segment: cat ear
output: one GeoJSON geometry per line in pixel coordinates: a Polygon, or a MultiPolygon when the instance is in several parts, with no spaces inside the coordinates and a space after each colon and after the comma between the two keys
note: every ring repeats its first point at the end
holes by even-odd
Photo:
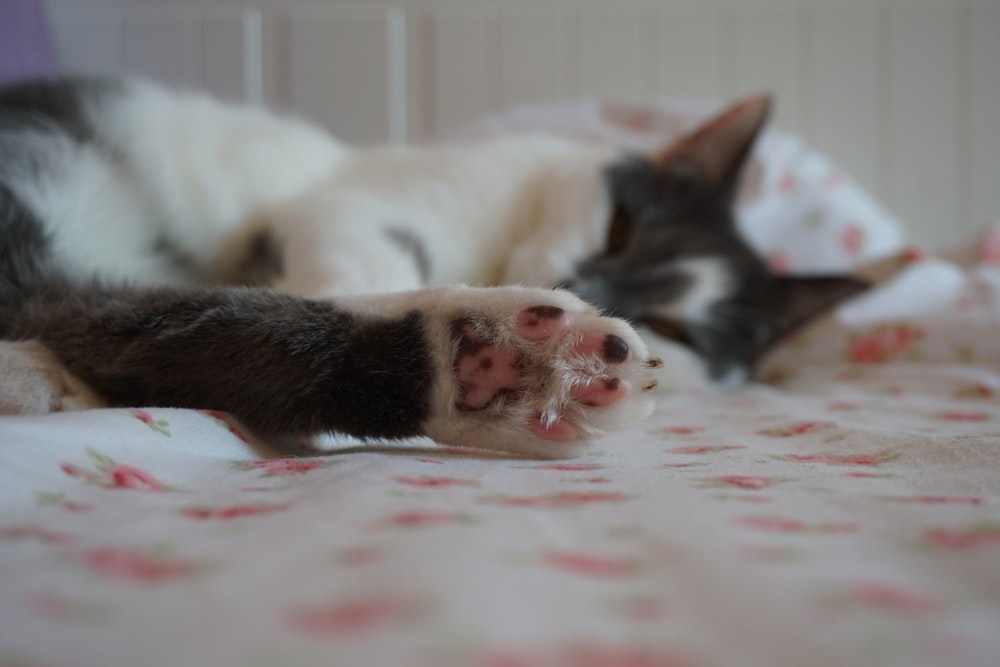
{"type": "Polygon", "coordinates": [[[691,132],[669,146],[654,158],[663,170],[675,175],[695,176],[712,187],[724,187],[734,184],[756,138],[768,118],[771,105],[770,95],[762,94],[743,99],[707,121],[691,132]]]}
{"type": "Polygon", "coordinates": [[[766,348],[791,334],[818,318],[838,304],[870,288],[872,284],[863,279],[849,276],[775,276],[771,284],[766,306],[775,326],[771,336],[764,346],[766,348]]]}

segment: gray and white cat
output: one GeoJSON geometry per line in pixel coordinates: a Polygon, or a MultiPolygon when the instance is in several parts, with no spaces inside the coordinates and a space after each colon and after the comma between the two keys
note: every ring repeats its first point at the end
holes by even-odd
{"type": "Polygon", "coordinates": [[[285,441],[331,432],[366,440],[427,435],[439,442],[551,457],[573,455],[598,431],[629,426],[652,411],[651,391],[664,369],[629,323],[646,327],[696,352],[716,379],[745,378],[758,357],[784,335],[865,286],[845,277],[790,278],[774,276],[736,233],[732,210],[739,173],[768,112],[768,98],[754,97],[732,107],[657,155],[626,155],[616,148],[547,135],[516,136],[438,146],[352,150],[308,123],[132,80],[57,79],[0,88],[0,388],[0,412],[38,412],[104,405],[194,407],[230,411],[264,437],[285,441]]]}

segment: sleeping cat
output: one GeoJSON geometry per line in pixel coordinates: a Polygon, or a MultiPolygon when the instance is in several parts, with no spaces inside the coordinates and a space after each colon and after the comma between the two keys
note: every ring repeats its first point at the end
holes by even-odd
{"type": "Polygon", "coordinates": [[[746,378],[757,358],[783,336],[866,285],[847,277],[775,277],[736,233],[732,209],[739,173],[768,114],[768,98],[752,97],[730,108],[656,155],[627,155],[616,149],[549,135],[528,135],[435,146],[351,150],[308,123],[132,80],[59,79],[24,83],[0,90],[0,338],[0,412],[41,412],[103,405],[195,407],[229,411],[265,438],[284,444],[325,432],[367,440],[428,436],[439,442],[550,457],[573,455],[600,430],[627,427],[652,412],[652,387],[670,375],[629,323],[640,325],[695,352],[718,381],[746,378]]]}

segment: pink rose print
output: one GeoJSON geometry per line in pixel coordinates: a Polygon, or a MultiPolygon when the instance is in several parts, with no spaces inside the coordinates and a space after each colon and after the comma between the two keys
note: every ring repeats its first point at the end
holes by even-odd
{"type": "Polygon", "coordinates": [[[782,533],[806,533],[837,534],[856,533],[859,528],[857,523],[837,522],[810,524],[797,519],[769,516],[752,516],[734,519],[732,523],[737,526],[765,532],[782,533]]]}
{"type": "Polygon", "coordinates": [[[628,500],[631,496],[615,492],[598,492],[562,492],[539,496],[507,496],[501,495],[481,498],[479,502],[514,507],[549,508],[559,508],[576,507],[596,503],[619,502],[628,500]]]}
{"type": "Polygon", "coordinates": [[[168,421],[162,419],[158,420],[154,419],[147,411],[139,409],[129,411],[130,414],[148,426],[153,430],[165,436],[171,437],[168,421]]]}
{"type": "Polygon", "coordinates": [[[733,475],[727,475],[705,480],[703,486],[717,487],[720,486],[727,486],[750,490],[756,490],[768,488],[782,481],[776,478],[763,477],[757,476],[733,475]]]}
{"type": "Polygon", "coordinates": [[[0,529],[0,540],[23,540],[30,539],[39,541],[43,543],[57,545],[70,543],[74,540],[70,535],[45,529],[38,526],[28,525],[16,525],[0,529]]]}
{"type": "Polygon", "coordinates": [[[846,255],[853,257],[859,254],[863,248],[864,238],[864,232],[862,228],[855,224],[849,224],[843,231],[841,237],[841,246],[846,255]]]}
{"type": "Polygon", "coordinates": [[[314,635],[337,636],[353,636],[394,625],[401,621],[409,619],[419,613],[423,605],[411,599],[386,597],[372,597],[374,598],[353,600],[325,606],[300,608],[290,612],[289,621],[293,628],[300,632],[314,635]]]}
{"type": "Polygon", "coordinates": [[[893,476],[887,473],[875,473],[864,471],[852,471],[850,472],[846,472],[843,476],[852,478],[869,479],[879,479],[893,476]]]}
{"type": "Polygon", "coordinates": [[[64,473],[72,477],[79,478],[88,483],[108,488],[137,490],[159,492],[170,490],[170,488],[163,484],[148,472],[135,467],[117,463],[111,458],[92,449],[88,449],[87,453],[97,464],[95,469],[89,469],[64,462],[60,466],[64,473]]]}
{"type": "Polygon", "coordinates": [[[900,455],[889,452],[883,452],[870,455],[840,454],[822,454],[808,455],[788,454],[777,457],[781,460],[808,463],[820,463],[841,466],[877,466],[896,459],[900,455]]]}
{"type": "Polygon", "coordinates": [[[229,417],[224,413],[211,410],[198,410],[203,414],[213,419],[220,427],[224,428],[240,440],[245,443],[249,442],[245,435],[235,426],[228,421],[229,417]]]}
{"type": "Polygon", "coordinates": [[[735,525],[767,532],[777,532],[781,533],[802,532],[806,530],[806,524],[801,521],[793,519],[769,517],[748,517],[737,519],[731,522],[735,525]]]}
{"type": "Polygon", "coordinates": [[[913,350],[914,346],[925,337],[925,332],[917,327],[905,324],[886,324],[878,326],[864,334],[855,337],[848,343],[847,357],[851,362],[864,364],[883,363],[913,350]]]}
{"type": "Polygon", "coordinates": [[[700,426],[678,425],[673,426],[664,427],[660,432],[678,435],[692,435],[704,431],[704,427],[700,426]]]}
{"type": "Polygon", "coordinates": [[[676,454],[693,455],[745,449],[745,446],[731,445],[696,445],[692,446],[683,446],[664,450],[668,453],[676,454]]]}
{"type": "Polygon", "coordinates": [[[338,461],[330,461],[318,458],[302,458],[288,457],[271,459],[234,462],[233,467],[238,470],[262,470],[260,477],[284,477],[304,474],[310,471],[335,465],[338,461]]]}
{"type": "Polygon", "coordinates": [[[143,550],[113,547],[104,547],[87,550],[78,556],[80,563],[92,572],[105,578],[133,583],[146,583],[157,584],[182,579],[187,579],[194,575],[200,566],[192,561],[173,557],[154,550],[143,550]]]}
{"type": "Polygon", "coordinates": [[[798,184],[795,176],[792,172],[787,172],[782,175],[778,182],[777,187],[778,191],[783,194],[788,194],[795,190],[798,184]]]}
{"type": "Polygon", "coordinates": [[[1000,266],[1000,227],[989,233],[983,241],[981,258],[984,263],[995,266],[1000,266]]]}
{"type": "Polygon", "coordinates": [[[138,489],[152,491],[162,491],[165,487],[151,475],[137,468],[121,464],[115,464],[108,472],[111,481],[111,485],[117,488],[138,489]]]}
{"type": "Polygon", "coordinates": [[[922,248],[915,246],[910,246],[903,251],[899,258],[899,262],[901,266],[909,265],[929,259],[930,255],[922,248]]]}
{"type": "Polygon", "coordinates": [[[178,510],[181,515],[189,518],[203,520],[228,520],[277,512],[286,510],[291,507],[291,503],[275,504],[259,503],[255,504],[236,505],[220,507],[191,507],[178,510]]]}
{"type": "Polygon", "coordinates": [[[555,569],[575,574],[597,578],[618,578],[632,574],[638,569],[635,562],[627,559],[601,557],[588,554],[569,552],[552,551],[543,554],[542,559],[545,564],[555,569]]]}
{"type": "Polygon", "coordinates": [[[939,420],[943,421],[962,422],[982,422],[992,420],[992,415],[986,412],[953,410],[939,413],[935,417],[939,420]]]}
{"type": "Polygon", "coordinates": [[[422,488],[436,488],[461,486],[472,487],[479,486],[475,480],[446,477],[431,477],[427,476],[415,478],[416,477],[408,477],[399,476],[392,478],[399,483],[408,486],[422,488]]]}
{"type": "Polygon", "coordinates": [[[795,423],[788,426],[761,430],[756,432],[760,435],[771,437],[789,437],[817,432],[834,426],[833,422],[823,421],[805,421],[795,423]]]}
{"type": "Polygon", "coordinates": [[[600,464],[586,463],[559,463],[557,464],[547,464],[532,466],[537,469],[563,471],[592,471],[602,469],[606,467],[600,464]]]}
{"type": "Polygon", "coordinates": [[[426,510],[410,510],[393,514],[379,521],[376,525],[381,526],[412,528],[418,528],[435,526],[467,524],[474,520],[470,515],[453,512],[426,510]]]}
{"type": "Polygon", "coordinates": [[[964,529],[932,528],[924,532],[924,540],[932,546],[952,550],[963,550],[986,546],[1000,546],[1000,524],[988,524],[964,529]]]}
{"type": "Polygon", "coordinates": [[[787,254],[780,251],[774,251],[767,256],[767,263],[772,271],[779,274],[785,274],[790,272],[791,268],[791,262],[787,254]]]}
{"type": "Polygon", "coordinates": [[[975,383],[961,388],[955,392],[954,397],[960,399],[986,399],[993,398],[996,393],[994,389],[987,385],[980,383],[975,383]]]}
{"type": "Polygon", "coordinates": [[[916,594],[894,585],[877,582],[870,582],[856,585],[845,595],[846,601],[866,607],[901,616],[918,616],[934,611],[938,608],[938,604],[929,598],[916,594]]]}
{"type": "Polygon", "coordinates": [[[481,651],[478,657],[469,656],[461,662],[474,667],[694,667],[700,663],[680,653],[661,648],[649,648],[641,646],[615,647],[588,645],[584,644],[551,650],[533,650],[520,648],[492,648],[481,651]]]}

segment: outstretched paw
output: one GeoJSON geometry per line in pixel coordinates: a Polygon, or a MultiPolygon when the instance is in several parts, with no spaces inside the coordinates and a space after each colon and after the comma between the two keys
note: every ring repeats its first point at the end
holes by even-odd
{"type": "Polygon", "coordinates": [[[654,407],[650,390],[657,386],[652,371],[662,363],[649,358],[644,343],[625,321],[600,316],[594,308],[563,291],[507,287],[483,289],[465,288],[460,296],[463,312],[449,321],[447,331],[451,358],[451,379],[443,382],[435,414],[428,424],[428,435],[441,442],[551,457],[571,456],[590,437],[602,431],[628,427],[649,415],[654,407]]]}

